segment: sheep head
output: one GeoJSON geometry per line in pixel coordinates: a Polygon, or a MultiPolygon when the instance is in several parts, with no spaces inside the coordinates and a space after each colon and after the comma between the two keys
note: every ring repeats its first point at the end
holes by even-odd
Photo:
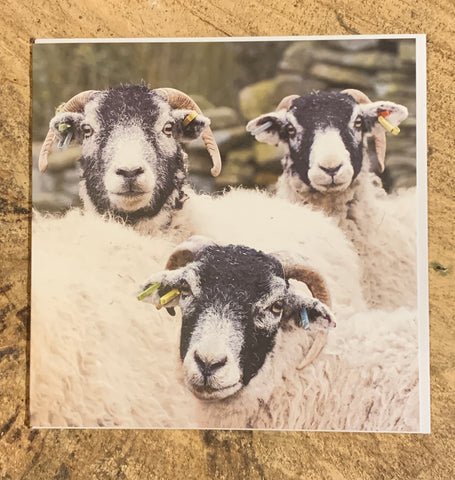
{"type": "Polygon", "coordinates": [[[220,155],[209,126],[210,121],[191,98],[179,90],[163,88],[152,90],[145,86],[123,86],[104,91],[87,91],[77,95],[65,104],[50,121],[50,129],[42,148],[39,163],[40,170],[44,171],[47,165],[47,155],[55,139],[61,144],[82,143],[82,155],[80,161],[83,189],[82,193],[99,213],[111,213],[133,222],[138,219],[154,217],[173,196],[176,202],[182,198],[181,188],[187,176],[184,154],[180,143],[202,136],[213,161],[212,175],[219,175],[221,168],[220,155]]]}
{"type": "Polygon", "coordinates": [[[313,329],[325,329],[335,325],[333,315],[323,301],[313,297],[311,291],[328,302],[329,297],[324,280],[315,272],[307,267],[283,265],[276,257],[244,246],[219,246],[204,237],[196,236],[181,244],[169,258],[166,270],[153,276],[142,286],[144,290],[159,281],[160,287],[147,299],[152,303],[158,303],[168,291],[175,289],[181,294],[165,306],[171,310],[178,304],[182,312],[182,323],[180,343],[180,355],[183,365],[185,383],[197,397],[206,400],[226,399],[245,387],[258,372],[273,349],[278,329],[292,318],[300,326],[303,314],[308,316],[308,328],[313,329]],[[307,282],[309,292],[302,283],[307,282]]]}
{"type": "Polygon", "coordinates": [[[385,130],[379,119],[385,116],[390,125],[395,126],[407,118],[408,112],[404,106],[388,101],[371,102],[367,96],[358,90],[349,89],[341,92],[321,92],[302,96],[292,95],[284,98],[276,110],[258,117],[248,123],[247,128],[259,141],[275,145],[284,144],[289,150],[289,167],[291,174],[296,175],[311,189],[330,194],[346,190],[361,171],[364,158],[365,139],[369,136],[374,136],[380,169],[384,169],[385,153],[385,130]]]}

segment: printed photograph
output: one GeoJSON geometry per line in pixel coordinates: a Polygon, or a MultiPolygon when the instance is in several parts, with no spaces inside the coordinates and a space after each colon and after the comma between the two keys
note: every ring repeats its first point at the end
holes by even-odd
{"type": "Polygon", "coordinates": [[[298,37],[244,39],[106,40],[36,40],[32,53],[32,248],[31,271],[30,420],[32,427],[85,428],[257,429],[426,433],[430,430],[428,316],[426,224],[425,39],[423,35],[298,37]]]}

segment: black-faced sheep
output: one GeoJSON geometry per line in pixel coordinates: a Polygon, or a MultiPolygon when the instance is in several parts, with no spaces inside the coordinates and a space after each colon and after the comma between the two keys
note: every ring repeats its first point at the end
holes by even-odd
{"type": "MultiPolygon", "coordinates": [[[[30,409],[32,426],[121,427],[158,427],[191,428],[202,427],[336,429],[417,431],[418,427],[418,382],[416,326],[413,312],[362,312],[352,316],[337,305],[339,294],[330,287],[338,284],[329,268],[322,276],[330,295],[337,322],[336,329],[330,329],[326,348],[326,331],[316,331],[314,322],[308,330],[288,319],[276,333],[274,346],[256,375],[237,393],[224,400],[200,401],[184,384],[184,373],[179,353],[181,331],[180,308],[172,318],[164,308],[158,310],[136,299],[138,285],[153,272],[174,273],[165,269],[165,259],[187,247],[169,242],[169,237],[145,236],[114,221],[106,221],[98,215],[71,210],[64,218],[35,217],[33,223],[32,260],[30,409]]],[[[265,267],[265,277],[276,269],[278,288],[283,287],[280,268],[275,256],[270,260],[259,254],[264,261],[255,268],[265,267]]],[[[311,294],[300,280],[291,279],[286,291],[308,300],[311,294]]],[[[278,256],[292,276],[291,259],[281,252],[278,256]]],[[[325,290],[313,280],[307,279],[317,297],[325,290]]],[[[222,300],[223,291],[214,289],[212,300],[222,300]]],[[[238,253],[251,251],[239,246],[238,253]]],[[[238,298],[244,295],[238,284],[238,298]]],[[[303,262],[304,270],[308,272],[308,262],[303,262]]],[[[316,247],[308,242],[309,252],[316,247]]],[[[334,257],[344,253],[332,251],[334,257]]]]}
{"type": "MultiPolygon", "coordinates": [[[[72,210],[62,218],[34,215],[32,226],[31,358],[30,403],[32,424],[36,426],[136,426],[197,426],[194,398],[182,385],[178,353],[180,321],[170,319],[165,310],[156,311],[134,297],[137,285],[152,272],[161,271],[177,243],[167,235],[146,236],[116,221],[107,220],[95,213],[72,210]],[[173,398],[182,399],[181,403],[173,402],[173,398]]],[[[308,249],[305,257],[278,253],[284,262],[296,260],[312,270],[322,269],[331,296],[333,312],[348,315],[359,310],[363,305],[356,276],[356,261],[354,253],[337,227],[317,212],[310,212],[321,219],[321,230],[311,230],[299,242],[300,250],[308,249]],[[310,258],[318,252],[319,257],[313,262],[310,258]],[[336,249],[331,246],[331,240],[337,243],[336,249]]],[[[286,247],[271,235],[270,249],[286,247]]],[[[251,232],[249,240],[259,241],[262,236],[257,232],[251,232]]],[[[280,202],[269,200],[278,210],[269,212],[273,217],[280,209],[280,202]]],[[[233,237],[243,236],[241,230],[233,232],[233,237]]]]}
{"type": "Polygon", "coordinates": [[[212,175],[219,175],[221,168],[221,157],[209,126],[210,120],[202,114],[196,103],[184,93],[174,89],[162,88],[152,90],[145,86],[122,86],[104,91],[88,91],[80,93],[64,104],[50,122],[50,129],[40,153],[39,167],[42,172],[46,169],[48,152],[56,138],[62,146],[71,142],[82,144],[80,193],[86,209],[94,210],[101,215],[107,213],[135,226],[146,219],[149,229],[163,228],[169,224],[174,211],[180,209],[186,196],[185,189],[187,175],[186,156],[180,143],[196,138],[201,135],[213,160],[212,175]]]}
{"type": "Polygon", "coordinates": [[[172,310],[178,304],[183,312],[180,339],[180,355],[185,384],[198,400],[198,426],[208,428],[260,428],[410,431],[417,431],[419,423],[419,405],[417,331],[414,313],[403,309],[393,312],[364,312],[350,318],[341,319],[341,332],[338,336],[336,329],[329,334],[329,344],[326,348],[327,328],[335,325],[333,315],[322,301],[330,302],[324,279],[316,272],[303,266],[282,263],[274,256],[241,246],[219,246],[201,237],[194,237],[176,248],[168,261],[167,270],[155,274],[142,286],[141,291],[159,282],[159,286],[147,299],[160,306],[168,291],[176,291],[181,294],[165,305],[172,310]]]}
{"type": "Polygon", "coordinates": [[[168,270],[155,275],[142,287],[143,291],[158,282],[161,286],[148,298],[157,305],[164,294],[177,288],[180,296],[166,305],[171,309],[177,302],[182,310],[182,323],[180,341],[180,357],[183,363],[185,383],[199,399],[223,399],[231,396],[247,385],[256,376],[273,349],[280,324],[292,317],[298,325],[303,322],[306,328],[313,328],[316,324],[322,328],[335,325],[334,316],[323,302],[330,302],[330,295],[322,278],[318,273],[304,266],[292,265],[285,266],[275,257],[247,247],[235,245],[221,247],[201,237],[193,237],[178,248],[168,260],[168,270]],[[304,282],[315,296],[303,295],[289,284],[291,277],[304,282]]]}
{"type": "Polygon", "coordinates": [[[361,260],[364,293],[370,307],[392,309],[401,306],[415,307],[417,292],[416,263],[416,225],[415,221],[416,203],[414,190],[399,195],[387,196],[378,177],[370,171],[370,165],[366,150],[366,140],[369,135],[374,135],[379,165],[384,169],[385,153],[385,128],[380,122],[386,120],[386,125],[389,129],[394,128],[408,116],[407,107],[386,101],[371,102],[363,93],[356,90],[347,90],[343,92],[321,92],[300,97],[295,95],[284,98],[276,111],[262,115],[248,123],[247,128],[259,141],[274,144],[281,144],[288,150],[282,160],[283,172],[277,184],[277,195],[296,203],[311,205],[334,218],[355,246],[361,260]]]}

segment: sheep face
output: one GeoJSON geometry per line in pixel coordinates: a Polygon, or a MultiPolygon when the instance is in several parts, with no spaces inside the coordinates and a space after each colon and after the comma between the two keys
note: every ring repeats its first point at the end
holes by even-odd
{"type": "Polygon", "coordinates": [[[64,112],[56,115],[51,121],[50,127],[61,141],[70,131],[76,142],[82,143],[82,155],[80,162],[85,200],[92,204],[97,211],[102,214],[108,211],[130,222],[155,216],[174,193],[177,202],[183,196],[180,189],[186,177],[186,167],[180,142],[197,137],[210,122],[207,118],[200,114],[186,126],[184,120],[191,111],[183,109],[173,109],[162,95],[144,86],[124,86],[96,93],[85,106],[83,113],[64,112]]]}
{"type": "Polygon", "coordinates": [[[248,123],[247,128],[260,141],[275,145],[282,143],[288,148],[289,154],[283,161],[285,170],[299,178],[309,188],[324,193],[333,193],[346,190],[352,183],[362,169],[364,153],[365,138],[381,127],[378,121],[379,114],[385,111],[389,112],[387,119],[395,126],[407,117],[406,107],[390,102],[372,102],[360,105],[350,94],[338,92],[322,92],[295,98],[288,109],[283,109],[260,116],[248,123]],[[264,130],[258,128],[270,121],[270,126],[264,130]]]}
{"type": "Polygon", "coordinates": [[[285,281],[281,263],[274,257],[243,246],[231,246],[221,247],[212,244],[199,252],[191,263],[174,271],[166,271],[154,277],[144,287],[156,281],[161,281],[160,294],[176,287],[181,293],[178,303],[182,311],[182,323],[180,343],[180,355],[183,365],[185,384],[199,398],[205,400],[223,399],[231,396],[246,386],[259,371],[272,351],[280,324],[286,319],[307,308],[310,318],[325,327],[334,324],[332,315],[326,306],[314,298],[301,296],[285,281]]]}

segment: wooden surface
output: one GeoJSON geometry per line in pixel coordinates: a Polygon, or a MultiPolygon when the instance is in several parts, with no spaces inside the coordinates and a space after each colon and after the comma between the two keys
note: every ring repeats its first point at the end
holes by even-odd
{"type": "Polygon", "coordinates": [[[453,79],[455,75],[455,3],[451,0],[422,1],[296,0],[281,2],[270,0],[240,2],[232,0],[193,1],[165,0],[91,1],[5,0],[1,3],[0,24],[0,90],[0,229],[0,479],[126,479],[163,478],[240,479],[245,478],[302,479],[455,479],[455,395],[455,339],[453,271],[454,259],[454,138],[455,124],[453,79]],[[31,38],[83,37],[224,36],[346,34],[426,33],[428,37],[429,259],[443,266],[430,268],[432,435],[402,435],[257,432],[135,431],[66,430],[31,431],[27,426],[27,366],[29,242],[30,185],[29,140],[31,38]]]}

